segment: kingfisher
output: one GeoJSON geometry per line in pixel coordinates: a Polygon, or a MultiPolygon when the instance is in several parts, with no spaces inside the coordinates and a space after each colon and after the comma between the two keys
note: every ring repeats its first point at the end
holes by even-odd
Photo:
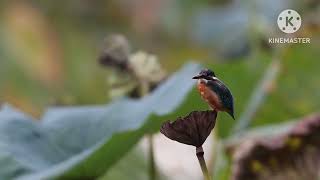
{"type": "Polygon", "coordinates": [[[234,110],[233,97],[230,91],[227,87],[222,81],[218,79],[213,71],[209,69],[205,69],[201,71],[200,72],[200,73],[192,78],[193,79],[197,79],[197,87],[200,94],[202,98],[203,99],[207,102],[212,109],[218,112],[218,111],[222,111],[227,112],[234,120],[234,110]]]}

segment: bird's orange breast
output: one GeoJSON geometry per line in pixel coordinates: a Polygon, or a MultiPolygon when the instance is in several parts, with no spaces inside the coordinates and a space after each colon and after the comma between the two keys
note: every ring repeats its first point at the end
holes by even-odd
{"type": "Polygon", "coordinates": [[[209,105],[212,109],[216,110],[223,111],[223,107],[219,98],[217,94],[209,88],[207,87],[205,83],[200,83],[202,82],[198,83],[197,87],[201,96],[209,105]]]}

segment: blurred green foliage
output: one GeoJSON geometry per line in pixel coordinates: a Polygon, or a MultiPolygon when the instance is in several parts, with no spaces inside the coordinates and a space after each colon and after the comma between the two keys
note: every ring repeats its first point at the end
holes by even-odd
{"type": "Polygon", "coordinates": [[[183,103],[185,98],[193,87],[193,83],[187,78],[201,70],[199,65],[190,63],[173,75],[149,95],[137,100],[127,98],[114,101],[108,105],[104,106],[86,106],[62,108],[52,108],[47,110],[40,122],[33,122],[31,118],[24,114],[10,107],[4,106],[0,112],[0,127],[2,135],[0,139],[2,146],[0,150],[0,166],[5,167],[10,170],[0,171],[0,178],[43,179],[53,178],[62,179],[97,178],[109,169],[117,162],[147,133],[158,130],[165,116],[169,116],[174,117],[178,115],[175,109],[183,103]],[[16,162],[9,165],[5,162],[9,160],[16,162]],[[32,160],[31,164],[28,162],[32,160]]]}

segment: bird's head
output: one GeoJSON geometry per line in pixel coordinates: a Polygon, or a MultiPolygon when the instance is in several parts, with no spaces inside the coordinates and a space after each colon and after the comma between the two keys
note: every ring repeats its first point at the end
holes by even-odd
{"type": "Polygon", "coordinates": [[[200,73],[192,78],[193,79],[198,79],[202,80],[200,79],[209,80],[215,80],[217,79],[214,72],[212,70],[208,69],[203,69],[205,70],[200,71],[200,73]]]}

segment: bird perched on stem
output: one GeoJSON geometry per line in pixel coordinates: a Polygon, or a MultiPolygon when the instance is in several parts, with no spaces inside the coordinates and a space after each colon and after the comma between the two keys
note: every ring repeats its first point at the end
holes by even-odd
{"type": "Polygon", "coordinates": [[[214,72],[208,69],[204,69],[197,75],[192,78],[198,80],[197,87],[201,96],[209,105],[212,109],[218,112],[218,111],[222,111],[227,112],[234,120],[234,112],[233,97],[229,89],[215,76],[214,72]]]}

